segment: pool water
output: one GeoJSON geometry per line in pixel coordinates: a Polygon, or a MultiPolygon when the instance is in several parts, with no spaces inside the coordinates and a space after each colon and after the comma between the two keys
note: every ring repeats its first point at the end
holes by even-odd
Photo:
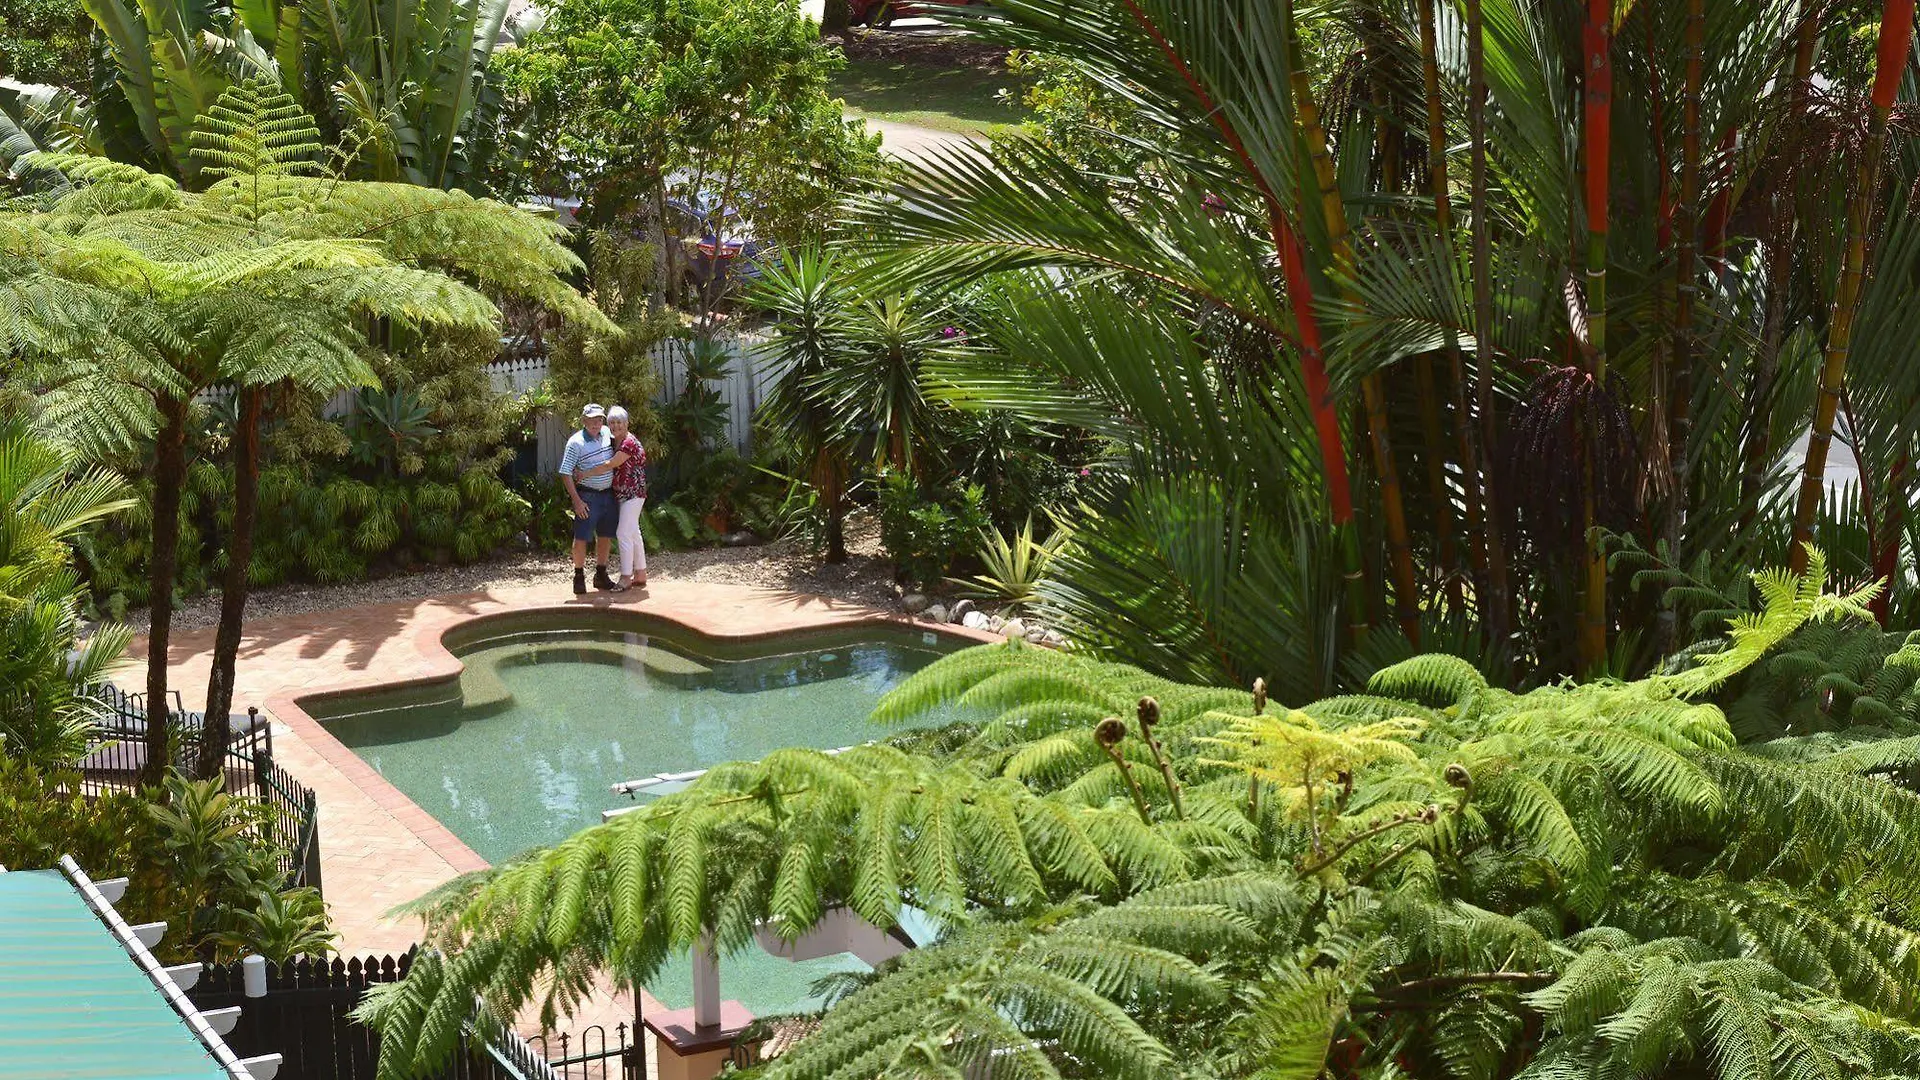
{"type": "MultiPolygon", "coordinates": [[[[886,734],[866,719],[879,698],[902,679],[951,649],[934,635],[880,627],[795,634],[753,645],[721,642],[663,628],[615,629],[523,624],[448,643],[467,667],[456,684],[330,698],[304,704],[336,737],[484,858],[497,864],[531,847],[548,845],[600,820],[603,810],[633,805],[635,799],[610,791],[613,784],[753,758],[790,745],[828,749],[864,742],[886,734]]],[[[721,962],[722,994],[761,1015],[812,1007],[811,982],[829,972],[861,967],[850,954],[794,964],[750,948],[721,962]]],[[[669,1008],[691,1005],[690,967],[682,958],[647,986],[669,1008]]],[[[684,785],[665,784],[641,791],[639,802],[684,785]]],[[[935,714],[921,722],[934,725],[950,718],[935,714]]]]}

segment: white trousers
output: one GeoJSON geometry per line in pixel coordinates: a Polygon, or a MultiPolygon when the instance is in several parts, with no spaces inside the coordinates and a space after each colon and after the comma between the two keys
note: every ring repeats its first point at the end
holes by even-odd
{"type": "Polygon", "coordinates": [[[646,558],[640,528],[640,520],[645,501],[644,497],[621,500],[619,510],[619,519],[616,535],[619,551],[620,572],[623,577],[646,573],[646,558]]]}

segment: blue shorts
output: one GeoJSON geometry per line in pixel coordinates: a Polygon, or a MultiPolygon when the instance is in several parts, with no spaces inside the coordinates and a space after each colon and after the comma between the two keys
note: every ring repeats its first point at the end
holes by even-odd
{"type": "Polygon", "coordinates": [[[619,501],[611,490],[595,490],[582,487],[577,490],[588,511],[586,518],[575,518],[573,526],[573,539],[582,542],[596,537],[610,539],[615,537],[619,522],[619,501]]]}

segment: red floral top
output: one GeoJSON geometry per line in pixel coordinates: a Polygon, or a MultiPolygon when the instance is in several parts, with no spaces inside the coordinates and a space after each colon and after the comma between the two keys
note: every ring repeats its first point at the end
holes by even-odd
{"type": "Polygon", "coordinates": [[[643,499],[647,496],[646,456],[643,446],[634,435],[628,434],[615,450],[627,456],[625,462],[614,469],[612,476],[612,490],[620,500],[639,498],[643,499]]]}

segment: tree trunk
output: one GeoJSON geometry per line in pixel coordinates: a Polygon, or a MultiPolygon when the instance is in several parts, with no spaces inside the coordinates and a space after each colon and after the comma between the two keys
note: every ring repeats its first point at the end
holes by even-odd
{"type": "Polygon", "coordinates": [[[148,568],[150,625],[148,637],[146,759],[139,779],[144,786],[156,786],[162,781],[169,764],[174,725],[168,703],[169,644],[179,540],[179,513],[186,472],[185,447],[188,402],[183,399],[165,399],[158,403],[162,421],[156,437],[150,559],[148,568]]]}
{"type": "Polygon", "coordinates": [[[831,564],[844,563],[848,557],[845,541],[844,525],[846,514],[844,471],[837,456],[830,448],[823,447],[816,452],[813,463],[811,481],[825,508],[825,526],[826,562],[831,564]]]}
{"type": "Polygon", "coordinates": [[[1844,385],[1852,328],[1865,271],[1867,239],[1879,180],[1879,165],[1885,142],[1888,117],[1906,65],[1915,9],[1915,0],[1884,0],[1878,42],[1875,77],[1871,93],[1867,136],[1863,144],[1848,214],[1848,232],[1844,266],[1836,294],[1809,443],[1804,462],[1794,525],[1790,567],[1794,573],[1804,573],[1808,564],[1808,550],[1824,488],[1825,466],[1841,391],[1844,385]]]}
{"type": "Polygon", "coordinates": [[[849,0],[825,0],[822,13],[821,30],[823,35],[844,33],[851,25],[851,5],[849,0]]]}
{"type": "MultiPolygon", "coordinates": [[[[1462,610],[1464,595],[1459,569],[1452,498],[1446,476],[1446,441],[1440,412],[1442,398],[1439,392],[1431,353],[1422,353],[1409,359],[1415,381],[1415,406],[1420,419],[1424,465],[1434,521],[1436,566],[1452,612],[1462,610]]],[[[1391,102],[1383,79],[1370,71],[1371,99],[1375,116],[1375,150],[1382,190],[1395,197],[1401,193],[1401,133],[1391,117],[1391,102]]],[[[1368,50],[1378,64],[1384,52],[1378,20],[1370,12],[1365,23],[1370,39],[1368,50]]]]}
{"type": "MultiPolygon", "coordinates": [[[[1371,447],[1381,491],[1382,514],[1389,548],[1389,563],[1398,622],[1408,640],[1418,644],[1420,600],[1400,482],[1389,435],[1384,391],[1377,373],[1361,379],[1362,398],[1371,447]]],[[[1307,74],[1300,62],[1292,21],[1288,21],[1289,47],[1293,55],[1292,89],[1298,121],[1312,159],[1322,210],[1332,248],[1330,254],[1335,267],[1344,274],[1353,272],[1353,258],[1347,236],[1345,209],[1307,74]]]]}
{"type": "Polygon", "coordinates": [[[224,779],[224,761],[230,734],[227,720],[232,710],[236,662],[250,585],[249,574],[257,512],[259,465],[259,423],[264,390],[258,386],[242,388],[233,446],[234,486],[233,518],[227,548],[228,561],[223,578],[220,617],[215,639],[200,749],[195,772],[198,779],[224,779]]]}
{"type": "MultiPolygon", "coordinates": [[[[1607,373],[1607,304],[1606,281],[1611,118],[1611,0],[1589,0],[1583,43],[1586,58],[1584,108],[1586,218],[1588,229],[1586,268],[1589,341],[1596,392],[1604,392],[1607,373]]],[[[1588,441],[1584,500],[1586,521],[1584,602],[1579,637],[1579,660],[1582,672],[1593,672],[1603,667],[1607,652],[1607,584],[1605,560],[1598,539],[1598,433],[1583,432],[1588,441]]]]}
{"type": "Polygon", "coordinates": [[[1511,634],[1512,600],[1508,578],[1498,486],[1491,462],[1498,431],[1493,390],[1495,357],[1491,336],[1493,313],[1492,309],[1485,114],[1487,93],[1484,71],[1482,0],[1465,0],[1469,74],[1470,200],[1476,370],[1475,396],[1481,435],[1480,449],[1487,463],[1483,481],[1488,594],[1482,615],[1497,650],[1509,646],[1511,634]]]}

